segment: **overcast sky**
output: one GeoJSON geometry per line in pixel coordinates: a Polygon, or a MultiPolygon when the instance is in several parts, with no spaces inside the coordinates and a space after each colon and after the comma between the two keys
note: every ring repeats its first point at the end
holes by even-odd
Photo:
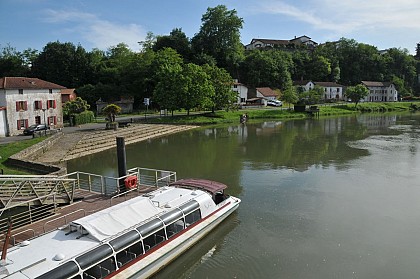
{"type": "Polygon", "coordinates": [[[304,35],[311,37],[316,42],[320,43],[337,40],[343,37],[353,39],[361,43],[366,43],[384,49],[394,47],[407,49],[414,54],[416,45],[420,40],[420,0],[281,0],[233,0],[229,1],[179,0],[25,0],[0,0],[0,20],[2,28],[0,46],[10,45],[20,51],[29,48],[40,50],[49,42],[54,41],[79,43],[88,51],[95,47],[104,50],[121,42],[126,43],[134,52],[140,49],[138,42],[143,40],[149,31],[156,35],[168,35],[173,28],[181,28],[190,39],[199,31],[202,16],[208,8],[222,4],[237,11],[239,17],[243,18],[244,24],[241,34],[242,44],[249,44],[252,38],[280,39],[284,40],[304,35]]]}

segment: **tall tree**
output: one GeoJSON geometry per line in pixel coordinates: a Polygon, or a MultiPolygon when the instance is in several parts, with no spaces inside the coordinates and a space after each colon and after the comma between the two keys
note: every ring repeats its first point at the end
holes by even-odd
{"type": "Polygon", "coordinates": [[[198,56],[202,53],[212,56],[217,60],[217,66],[227,69],[232,76],[237,76],[237,71],[239,64],[243,58],[243,47],[240,41],[240,29],[242,29],[243,23],[243,19],[238,16],[236,10],[228,10],[226,6],[222,5],[219,5],[214,8],[208,8],[206,13],[201,17],[202,24],[198,33],[193,37],[191,42],[193,50],[198,56]]]}
{"type": "Polygon", "coordinates": [[[209,107],[213,104],[211,99],[214,94],[214,88],[210,82],[209,77],[206,73],[201,67],[193,63],[189,63],[184,66],[183,70],[183,74],[182,83],[184,85],[180,96],[182,108],[186,109],[188,116],[192,109],[197,108],[202,108],[209,107]]]}
{"type": "Polygon", "coordinates": [[[86,78],[91,70],[89,67],[88,55],[82,46],[76,46],[70,42],[64,43],[57,42],[48,43],[38,57],[34,60],[32,69],[35,76],[67,87],[79,87],[87,82],[86,78]]]}
{"type": "MultiPolygon", "coordinates": [[[[9,45],[4,46],[6,47],[0,47],[0,77],[7,76],[27,76],[30,74],[30,70],[31,64],[29,54],[32,53],[31,49],[26,50],[22,53],[18,52],[15,48],[9,45]]],[[[36,55],[36,51],[33,51],[33,55],[36,55]]]]}
{"type": "Polygon", "coordinates": [[[184,59],[184,61],[189,61],[191,56],[191,51],[190,42],[188,38],[181,28],[174,28],[169,35],[165,36],[157,36],[156,41],[153,46],[153,50],[156,51],[169,47],[177,51],[177,53],[181,55],[184,59]]]}
{"type": "Polygon", "coordinates": [[[254,50],[249,52],[241,66],[241,82],[242,82],[252,87],[266,86],[279,89],[284,90],[292,86],[291,73],[293,66],[293,62],[290,54],[280,50],[272,50],[266,51],[254,50]]]}
{"type": "Polygon", "coordinates": [[[218,68],[217,66],[211,66],[205,63],[202,67],[209,77],[211,83],[214,89],[214,93],[211,97],[211,109],[213,113],[217,109],[224,109],[229,110],[236,101],[237,97],[235,92],[231,88],[233,82],[232,78],[228,72],[222,68],[218,68]]]}

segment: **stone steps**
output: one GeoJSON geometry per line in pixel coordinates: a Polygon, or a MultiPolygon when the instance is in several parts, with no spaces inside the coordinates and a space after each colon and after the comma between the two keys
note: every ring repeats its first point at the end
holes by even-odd
{"type": "Polygon", "coordinates": [[[135,124],[125,128],[121,128],[116,131],[112,130],[101,131],[97,131],[88,134],[83,137],[72,149],[68,151],[64,157],[64,160],[69,160],[95,153],[116,147],[116,137],[125,137],[125,144],[129,144],[165,135],[183,131],[196,127],[197,126],[179,125],[165,125],[143,124],[135,124]]]}

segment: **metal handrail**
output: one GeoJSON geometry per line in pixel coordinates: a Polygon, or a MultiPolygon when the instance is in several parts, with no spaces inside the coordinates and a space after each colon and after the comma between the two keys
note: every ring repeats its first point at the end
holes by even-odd
{"type": "Polygon", "coordinates": [[[44,223],[43,227],[44,233],[46,233],[46,229],[45,228],[47,224],[60,219],[63,218],[65,219],[64,225],[68,223],[67,220],[67,216],[71,215],[77,212],[83,211],[84,215],[84,217],[86,216],[86,212],[85,209],[79,209],[75,211],[64,215],[54,219],[48,221],[44,223]]]}
{"type": "Polygon", "coordinates": [[[16,236],[27,232],[31,231],[33,235],[34,238],[35,236],[35,230],[31,229],[27,229],[27,230],[22,231],[11,236],[12,240],[13,239],[12,243],[14,243],[11,245],[15,246],[16,244],[15,239],[16,241],[16,236]]]}

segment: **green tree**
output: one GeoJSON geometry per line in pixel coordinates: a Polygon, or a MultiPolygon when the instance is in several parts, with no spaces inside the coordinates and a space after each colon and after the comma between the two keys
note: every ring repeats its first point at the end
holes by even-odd
{"type": "Polygon", "coordinates": [[[29,60],[34,58],[31,56],[29,57],[30,53],[36,54],[37,52],[30,49],[25,50],[23,53],[18,52],[15,48],[9,45],[4,46],[6,47],[0,47],[0,77],[7,76],[28,76],[30,73],[32,62],[29,60]]]}
{"type": "Polygon", "coordinates": [[[231,75],[236,76],[239,64],[243,58],[243,47],[240,41],[240,29],[242,29],[243,23],[243,19],[238,16],[236,10],[228,10],[226,6],[222,5],[219,5],[213,8],[208,8],[206,13],[201,17],[202,24],[198,33],[191,39],[192,48],[196,55],[200,55],[202,53],[209,55],[215,58],[217,62],[217,66],[227,69],[231,75]]]}
{"type": "Polygon", "coordinates": [[[290,109],[290,105],[292,104],[296,104],[299,99],[298,100],[298,95],[296,87],[292,86],[290,86],[290,87],[283,91],[282,98],[282,100],[288,103],[290,109]]]}
{"type": "Polygon", "coordinates": [[[89,109],[90,107],[90,105],[84,100],[80,97],[78,97],[74,100],[66,102],[63,106],[63,114],[65,115],[69,115],[83,112],[89,109]]]}
{"type": "Polygon", "coordinates": [[[180,103],[182,107],[187,110],[187,115],[189,115],[190,111],[195,108],[204,108],[213,106],[212,100],[212,96],[214,96],[214,88],[211,83],[207,74],[201,67],[197,65],[192,63],[187,63],[183,68],[182,79],[181,81],[183,85],[182,90],[180,96],[180,103]]]}
{"type": "Polygon", "coordinates": [[[171,48],[175,50],[183,57],[184,61],[189,61],[191,56],[191,51],[190,42],[188,38],[181,28],[174,28],[169,35],[165,36],[157,36],[156,41],[153,46],[153,50],[156,52],[165,48],[171,48]]]}
{"type": "Polygon", "coordinates": [[[182,84],[183,76],[183,61],[180,55],[172,48],[165,48],[158,51],[151,63],[150,69],[153,74],[149,82],[150,88],[153,88],[153,101],[158,104],[161,108],[170,110],[173,115],[174,110],[181,108],[181,96],[184,90],[184,84],[182,84]]]}
{"type": "Polygon", "coordinates": [[[280,50],[272,50],[266,51],[254,50],[249,52],[241,66],[241,82],[242,82],[252,87],[267,86],[273,88],[277,88],[284,90],[292,86],[291,73],[293,66],[293,62],[290,54],[280,50]]]}
{"type": "Polygon", "coordinates": [[[79,45],[77,47],[70,42],[64,43],[56,42],[49,42],[43,49],[43,50],[33,62],[32,70],[32,74],[42,79],[62,85],[71,88],[78,87],[87,83],[87,79],[91,70],[87,54],[83,47],[79,45]]]}
{"type": "Polygon", "coordinates": [[[236,93],[232,90],[232,86],[233,80],[229,73],[225,70],[216,66],[211,66],[205,63],[202,67],[209,77],[211,83],[214,89],[214,95],[211,96],[211,109],[213,113],[217,109],[224,109],[229,110],[233,105],[236,101],[237,98],[236,93]]]}
{"type": "Polygon", "coordinates": [[[110,104],[103,108],[102,112],[107,115],[108,121],[109,122],[115,122],[116,116],[118,114],[121,112],[121,107],[118,106],[114,104],[110,104]]]}
{"type": "Polygon", "coordinates": [[[347,88],[345,93],[346,97],[350,99],[354,102],[355,102],[355,107],[356,107],[360,100],[361,100],[366,97],[369,93],[369,92],[368,88],[361,84],[359,84],[355,86],[350,86],[347,88]]]}

